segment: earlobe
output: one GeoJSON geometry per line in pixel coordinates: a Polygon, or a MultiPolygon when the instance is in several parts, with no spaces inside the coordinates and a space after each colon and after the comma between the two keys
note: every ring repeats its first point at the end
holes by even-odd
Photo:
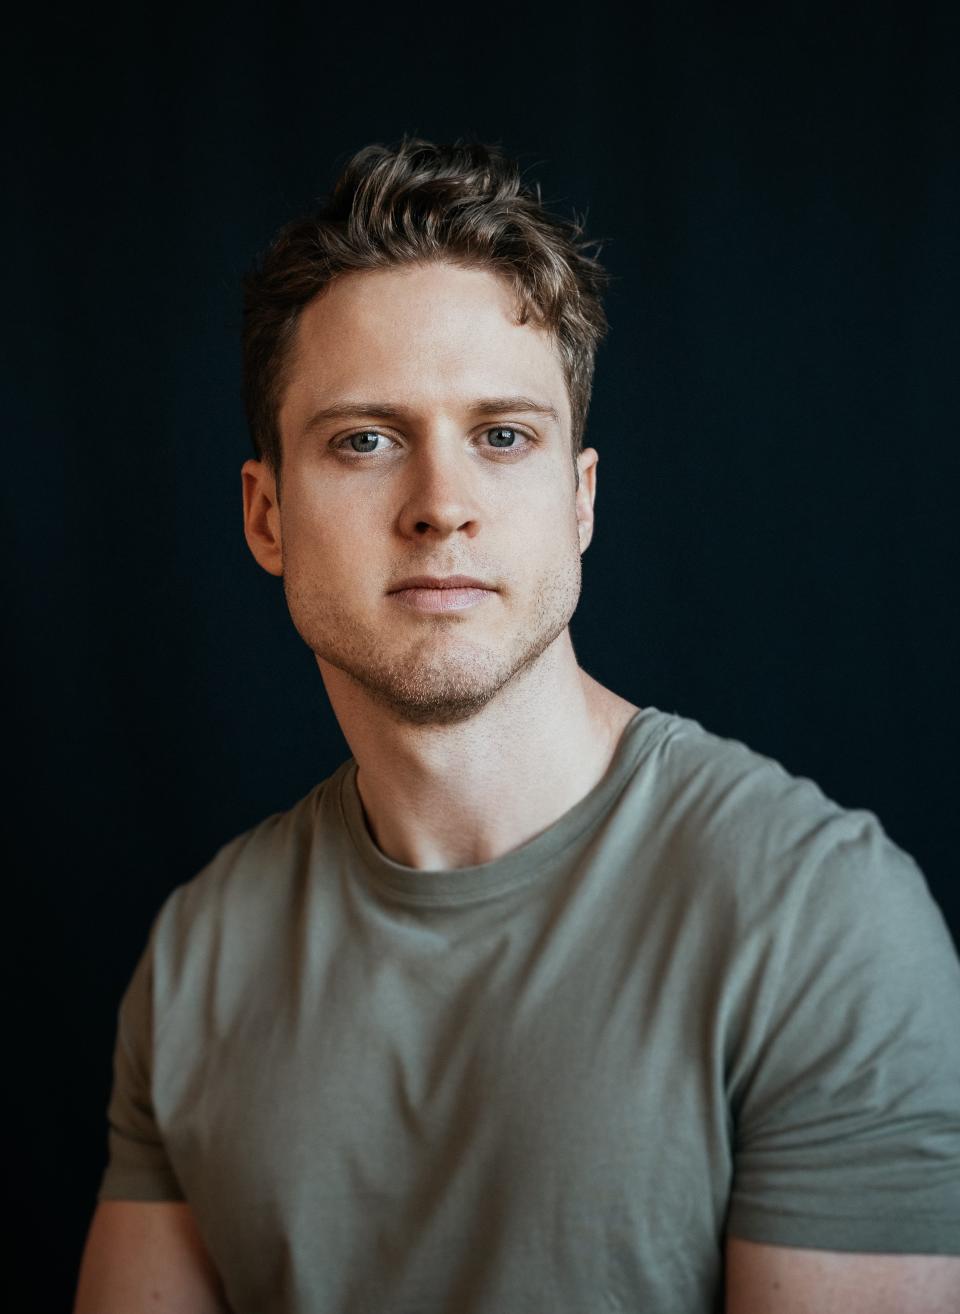
{"type": "Polygon", "coordinates": [[[279,577],[283,574],[283,564],[280,519],[275,474],[264,461],[248,460],[241,469],[243,492],[244,529],[248,547],[259,565],[269,573],[279,577]]]}

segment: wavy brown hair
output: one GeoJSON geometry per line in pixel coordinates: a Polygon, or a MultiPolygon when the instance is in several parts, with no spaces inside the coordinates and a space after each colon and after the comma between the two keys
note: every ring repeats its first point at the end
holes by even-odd
{"type": "Polygon", "coordinates": [[[581,449],[592,384],[595,351],[607,328],[601,298],[607,279],[576,219],[566,220],[546,212],[538,186],[524,183],[517,164],[494,146],[459,141],[447,146],[407,137],[396,147],[370,145],[350,158],[329,196],[317,209],[283,227],[243,284],[243,394],[255,452],[280,478],[281,450],[278,416],[300,312],[339,274],[430,261],[443,261],[491,270],[510,280],[516,294],[518,323],[533,322],[553,334],[561,361],[571,407],[574,455],[581,449]]]}

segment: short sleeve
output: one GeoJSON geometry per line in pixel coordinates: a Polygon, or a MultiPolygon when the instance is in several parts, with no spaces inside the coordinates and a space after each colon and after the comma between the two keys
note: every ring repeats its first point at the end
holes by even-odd
{"type": "Polygon", "coordinates": [[[775,987],[758,995],[756,1042],[732,1105],[734,1116],[734,1176],[727,1222],[728,1233],[767,1244],[880,1253],[960,1254],[960,963],[947,927],[919,869],[885,835],[871,813],[847,813],[846,834],[794,881],[797,896],[785,899],[779,914],[781,935],[773,951],[775,987]]]}
{"type": "Polygon", "coordinates": [[[139,962],[120,1006],[114,1058],[114,1081],[108,1109],[109,1135],[109,1157],[98,1195],[99,1200],[180,1201],[184,1195],[170,1164],[156,1120],[152,1099],[153,995],[153,941],[152,937],[139,962]]]}

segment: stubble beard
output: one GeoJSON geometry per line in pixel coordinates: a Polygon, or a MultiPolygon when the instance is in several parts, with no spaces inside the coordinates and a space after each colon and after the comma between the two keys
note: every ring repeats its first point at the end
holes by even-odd
{"type": "MultiPolygon", "coordinates": [[[[449,725],[469,719],[489,704],[506,686],[532,668],[567,627],[579,601],[582,574],[579,551],[574,549],[550,576],[540,581],[524,620],[494,644],[465,637],[473,618],[425,617],[417,622],[424,628],[405,643],[395,641],[396,634],[384,636],[362,622],[335,596],[324,597],[309,578],[296,569],[285,572],[283,579],[286,601],[296,629],[317,659],[341,671],[396,720],[414,726],[449,725]]],[[[491,598],[480,607],[505,605],[491,598]]]]}

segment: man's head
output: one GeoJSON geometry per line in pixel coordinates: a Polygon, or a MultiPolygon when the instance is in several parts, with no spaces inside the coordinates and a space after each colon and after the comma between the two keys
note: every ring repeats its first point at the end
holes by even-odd
{"type": "MultiPolygon", "coordinates": [[[[341,264],[275,334],[274,402],[268,412],[276,439],[261,438],[263,456],[243,466],[246,538],[259,564],[282,579],[294,625],[315,655],[331,696],[362,693],[409,725],[449,724],[472,716],[514,679],[532,668],[566,631],[580,592],[580,555],[592,537],[596,451],[570,450],[589,387],[593,351],[564,355],[560,311],[524,307],[516,276],[485,260],[425,254],[421,246],[444,228],[444,209],[435,198],[431,208],[393,206],[418,255],[355,268],[341,264]],[[454,577],[468,577],[478,588],[456,589],[454,577]],[[282,443],[283,499],[277,488],[282,443]]],[[[369,194],[382,161],[394,168],[397,157],[375,148],[366,180],[350,184],[368,211],[386,202],[369,194]]],[[[450,153],[412,144],[401,150],[428,152],[434,163],[466,151],[473,160],[490,158],[478,148],[453,148],[450,153]]],[[[432,182],[447,198],[451,227],[460,211],[457,186],[440,175],[432,182]]],[[[494,211],[512,206],[488,177],[494,211]]],[[[483,228],[476,198],[468,203],[474,227],[483,228]]],[[[346,247],[353,220],[342,219],[346,247]]]]}
{"type": "Polygon", "coordinates": [[[442,261],[498,273],[513,289],[519,323],[534,322],[550,332],[561,362],[570,404],[573,455],[581,448],[592,383],[595,351],[607,328],[600,298],[606,279],[576,223],[550,215],[541,204],[539,189],[524,185],[516,164],[497,149],[479,144],[438,145],[408,138],[395,148],[373,145],[358,152],[346,165],[329,199],[315,211],[284,226],[245,283],[243,342],[244,397],[254,448],[281,481],[282,449],[279,416],[302,311],[341,274],[442,261]]]}

